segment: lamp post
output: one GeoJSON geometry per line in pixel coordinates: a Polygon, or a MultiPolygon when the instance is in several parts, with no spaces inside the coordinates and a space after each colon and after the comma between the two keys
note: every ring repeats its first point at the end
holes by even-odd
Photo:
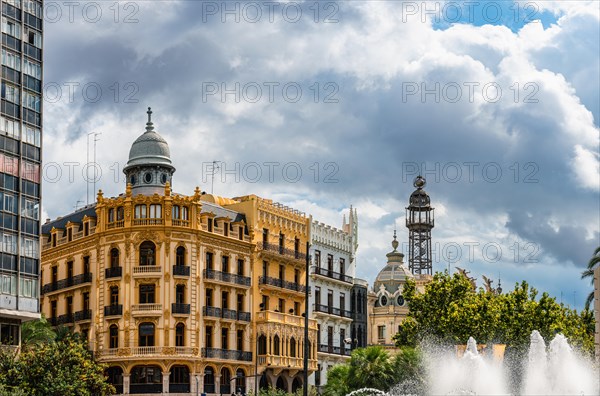
{"type": "Polygon", "coordinates": [[[304,320],[305,324],[304,333],[304,359],[303,363],[304,369],[304,377],[303,396],[308,396],[308,367],[309,343],[309,277],[309,270],[310,258],[309,253],[310,243],[308,240],[306,243],[306,252],[305,259],[306,257],[305,280],[305,316],[304,320]]]}

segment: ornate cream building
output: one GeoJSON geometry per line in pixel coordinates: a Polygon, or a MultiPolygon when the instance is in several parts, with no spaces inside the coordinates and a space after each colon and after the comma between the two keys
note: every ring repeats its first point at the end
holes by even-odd
{"type": "Polygon", "coordinates": [[[392,243],[393,251],[387,254],[387,263],[377,276],[369,297],[369,345],[382,345],[388,348],[394,348],[393,336],[398,332],[398,327],[407,316],[408,312],[408,305],[402,293],[404,286],[409,279],[415,281],[417,292],[423,292],[427,283],[433,278],[429,274],[413,275],[403,261],[404,254],[397,251],[398,244],[395,233],[392,243]]]}
{"type": "MultiPolygon", "coordinates": [[[[65,325],[84,335],[98,358],[109,365],[107,376],[121,394],[187,394],[191,393],[226,394],[245,392],[269,385],[291,391],[303,386],[304,337],[305,248],[309,233],[309,219],[302,213],[253,195],[230,199],[203,194],[198,187],[190,196],[174,193],[171,188],[174,169],[167,143],[154,129],[149,109],[146,131],[132,144],[126,169],[127,185],[124,194],[109,199],[99,190],[96,203],[43,225],[41,310],[53,325],[65,325]]],[[[310,320],[309,371],[316,370],[316,321],[310,320]]]]}

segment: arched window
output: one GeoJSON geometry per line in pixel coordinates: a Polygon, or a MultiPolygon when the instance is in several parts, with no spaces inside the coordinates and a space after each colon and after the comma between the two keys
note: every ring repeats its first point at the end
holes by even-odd
{"type": "Polygon", "coordinates": [[[144,322],[139,325],[139,341],[138,345],[141,347],[148,346],[154,346],[154,339],[155,327],[153,323],[144,322]]]}
{"type": "Polygon", "coordinates": [[[140,266],[156,266],[155,253],[156,249],[154,243],[148,241],[144,241],[140,246],[140,266]]]}
{"type": "Polygon", "coordinates": [[[231,373],[229,369],[225,367],[221,369],[220,390],[221,394],[225,394],[227,395],[231,393],[231,373]]]}
{"type": "Polygon", "coordinates": [[[260,335],[258,341],[258,354],[261,355],[266,355],[267,353],[267,340],[265,335],[260,335]]]}
{"type": "Polygon", "coordinates": [[[176,265],[180,266],[184,266],[185,264],[185,249],[183,246],[179,246],[176,250],[176,265]]]}
{"type": "Polygon", "coordinates": [[[187,366],[180,365],[176,365],[171,367],[170,371],[170,375],[169,382],[170,392],[183,393],[190,393],[190,372],[187,366]]]}
{"type": "Polygon", "coordinates": [[[136,366],[132,368],[130,378],[130,394],[149,393],[162,393],[162,373],[160,367],[156,366],[136,366]]]}
{"type": "Polygon", "coordinates": [[[185,345],[184,344],[184,329],[185,327],[183,323],[179,323],[176,325],[175,340],[175,345],[180,347],[185,345]]]}
{"type": "Polygon", "coordinates": [[[236,388],[235,390],[236,394],[245,394],[246,392],[245,379],[245,372],[242,368],[238,368],[236,372],[236,388]]]}
{"type": "Polygon", "coordinates": [[[114,348],[118,348],[118,327],[115,323],[109,327],[109,346],[111,349],[114,348]]]}
{"type": "Polygon", "coordinates": [[[292,337],[290,340],[290,344],[289,353],[290,357],[296,357],[296,342],[295,338],[292,337]]]}
{"type": "Polygon", "coordinates": [[[124,207],[121,206],[117,208],[117,216],[116,220],[119,221],[124,220],[124,207]]]}
{"type": "Polygon", "coordinates": [[[205,368],[204,373],[204,393],[214,393],[215,391],[215,384],[214,369],[209,366],[205,368]]]}
{"type": "Polygon", "coordinates": [[[135,208],[135,215],[134,213],[135,219],[143,219],[147,218],[147,209],[146,205],[136,205],[135,208]]]}
{"type": "Polygon", "coordinates": [[[149,218],[154,218],[154,219],[163,217],[162,216],[162,206],[159,204],[151,204],[149,208],[149,218]]]}
{"type": "Polygon", "coordinates": [[[113,248],[110,252],[110,267],[113,268],[119,267],[119,251],[117,248],[113,248]]]}
{"type": "Polygon", "coordinates": [[[273,355],[280,355],[280,339],[278,335],[275,335],[273,339],[273,355]]]}
{"type": "Polygon", "coordinates": [[[106,378],[107,376],[107,381],[115,387],[117,394],[122,393],[123,381],[123,372],[122,368],[117,366],[113,366],[108,368],[105,372],[106,378]]]}

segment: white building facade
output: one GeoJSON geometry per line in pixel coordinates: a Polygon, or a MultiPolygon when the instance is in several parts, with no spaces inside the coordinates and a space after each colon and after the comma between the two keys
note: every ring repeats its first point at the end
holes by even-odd
{"type": "Polygon", "coordinates": [[[311,256],[310,279],[311,294],[309,306],[310,317],[316,319],[318,323],[318,368],[316,373],[309,378],[309,384],[314,385],[320,392],[327,381],[327,370],[337,364],[347,362],[353,347],[352,330],[353,313],[351,309],[352,290],[355,277],[355,255],[357,248],[358,226],[356,210],[351,207],[347,223],[344,215],[342,230],[311,219],[311,230],[310,234],[311,242],[310,252],[311,256]]]}

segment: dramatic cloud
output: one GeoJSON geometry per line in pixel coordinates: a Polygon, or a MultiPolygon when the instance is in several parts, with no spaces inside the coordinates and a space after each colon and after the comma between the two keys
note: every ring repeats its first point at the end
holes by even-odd
{"type": "Polygon", "coordinates": [[[254,2],[167,1],[102,3],[102,17],[96,21],[76,9],[72,23],[65,12],[55,23],[46,22],[45,57],[45,160],[44,211],[52,218],[66,213],[95,195],[82,179],[89,133],[101,133],[95,146],[102,175],[95,185],[112,196],[124,191],[123,169],[131,142],[144,130],[146,106],[153,106],[155,127],[169,142],[175,167],[175,190],[189,194],[196,185],[220,195],[233,196],[253,193],[279,200],[339,228],[350,204],[358,209],[360,233],[357,275],[372,281],[384,263],[395,226],[401,241],[408,241],[403,216],[416,174],[424,173],[436,212],[436,270],[466,266],[475,275],[501,276],[505,286],[523,279],[556,295],[577,291],[576,306],[581,306],[589,285],[579,280],[581,268],[600,241],[599,106],[599,11],[596,2],[521,2],[519,8],[508,2],[483,2],[473,9],[465,2],[395,2],[375,1],[274,3],[273,10],[254,2]],[[70,179],[66,162],[80,163],[70,179]],[[49,100],[57,85],[63,96],[49,100]],[[212,179],[211,161],[220,161],[212,179]],[[461,19],[452,15],[460,5],[461,19]],[[493,17],[497,5],[501,15],[493,17]]]}

